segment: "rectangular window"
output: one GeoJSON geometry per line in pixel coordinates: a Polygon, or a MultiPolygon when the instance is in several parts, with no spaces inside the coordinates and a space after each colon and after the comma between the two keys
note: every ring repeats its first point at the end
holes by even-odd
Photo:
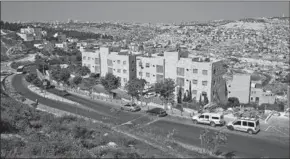
{"type": "Polygon", "coordinates": [[[157,73],[156,78],[157,82],[159,82],[163,81],[163,75],[158,75],[157,73]]]}
{"type": "Polygon", "coordinates": [[[163,66],[161,65],[156,65],[156,72],[159,73],[163,73],[163,66]]]}
{"type": "Polygon", "coordinates": [[[123,61],[123,65],[126,65],[126,61],[123,61]]]}
{"type": "Polygon", "coordinates": [[[250,127],[254,127],[254,123],[252,122],[248,122],[248,126],[250,127]]]}
{"type": "Polygon", "coordinates": [[[193,73],[197,74],[198,73],[198,69],[193,69],[193,73]]]}
{"type": "Polygon", "coordinates": [[[192,93],[193,94],[197,94],[197,90],[193,90],[192,93]]]}
{"type": "Polygon", "coordinates": [[[127,83],[127,78],[123,78],[124,83],[127,83]]]}
{"type": "Polygon", "coordinates": [[[86,56],[83,56],[83,60],[86,60],[86,56]]]}
{"type": "Polygon", "coordinates": [[[125,75],[127,72],[127,70],[124,69],[123,72],[125,75]]]}
{"type": "Polygon", "coordinates": [[[248,126],[246,121],[243,121],[242,124],[244,126],[248,126]]]}
{"type": "Polygon", "coordinates": [[[180,76],[184,76],[184,68],[181,68],[177,67],[177,75],[180,76]]]}
{"type": "Polygon", "coordinates": [[[113,66],[113,64],[112,60],[107,59],[107,65],[109,66],[113,66]]]}
{"type": "Polygon", "coordinates": [[[142,75],[142,72],[139,72],[139,76],[142,77],[143,73],[142,75]]]}
{"type": "Polygon", "coordinates": [[[100,73],[100,67],[99,66],[95,66],[95,73],[100,73]]]}
{"type": "Polygon", "coordinates": [[[205,75],[209,74],[208,73],[208,71],[206,70],[202,70],[202,74],[205,75]]]}
{"type": "Polygon", "coordinates": [[[146,73],[146,77],[150,77],[150,73],[146,73]]]}
{"type": "Polygon", "coordinates": [[[91,65],[89,63],[87,67],[90,69],[91,67],[91,65]]]}
{"type": "Polygon", "coordinates": [[[238,121],[233,124],[234,125],[241,125],[241,121],[238,121]]]}
{"type": "Polygon", "coordinates": [[[146,63],[146,67],[150,67],[150,64],[148,63],[146,63]]]}
{"type": "Polygon", "coordinates": [[[202,81],[202,85],[205,86],[207,86],[208,81],[207,83],[207,81],[202,81]]]}
{"type": "Polygon", "coordinates": [[[88,57],[88,60],[90,60],[90,57],[88,57]]]}
{"type": "Polygon", "coordinates": [[[117,60],[117,63],[120,64],[120,60],[117,60]]]}
{"type": "Polygon", "coordinates": [[[108,73],[113,73],[113,69],[109,67],[108,68],[108,73]]]}
{"type": "Polygon", "coordinates": [[[198,80],[193,80],[192,83],[196,85],[198,84],[198,80]]]}
{"type": "Polygon", "coordinates": [[[117,72],[120,73],[121,73],[121,69],[118,69],[117,72]]]}
{"type": "Polygon", "coordinates": [[[95,64],[99,64],[99,58],[95,58],[95,64]]]}
{"type": "Polygon", "coordinates": [[[180,78],[178,76],[176,81],[177,85],[183,87],[184,85],[184,78],[180,78]]]}

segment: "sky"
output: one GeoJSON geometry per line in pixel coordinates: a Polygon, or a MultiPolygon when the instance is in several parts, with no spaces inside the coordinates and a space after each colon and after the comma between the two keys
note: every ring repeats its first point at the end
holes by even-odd
{"type": "Polygon", "coordinates": [[[153,23],[164,22],[166,23],[188,21],[202,21],[226,19],[229,20],[235,20],[248,17],[267,17],[280,16],[284,15],[289,17],[289,2],[244,2],[240,1],[232,2],[162,2],[139,2],[117,2],[119,1],[111,2],[94,2],[90,1],[84,2],[71,2],[64,1],[44,2],[9,2],[1,2],[1,19],[5,21],[65,21],[72,19],[86,22],[87,21],[115,21],[117,20],[131,22],[148,22],[153,23]]]}

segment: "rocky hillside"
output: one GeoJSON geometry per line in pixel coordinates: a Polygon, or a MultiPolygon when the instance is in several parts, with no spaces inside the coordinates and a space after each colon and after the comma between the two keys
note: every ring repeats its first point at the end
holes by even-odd
{"type": "Polygon", "coordinates": [[[23,53],[22,51],[26,49],[26,47],[23,43],[21,39],[16,33],[17,32],[6,30],[1,30],[1,61],[5,61],[9,59],[15,58],[15,57],[23,55],[23,53]]]}

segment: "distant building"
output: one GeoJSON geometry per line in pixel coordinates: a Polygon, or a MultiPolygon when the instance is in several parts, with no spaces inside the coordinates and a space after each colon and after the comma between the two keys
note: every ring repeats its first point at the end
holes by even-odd
{"type": "Polygon", "coordinates": [[[251,87],[250,102],[253,102],[259,104],[257,105],[266,104],[274,104],[276,99],[275,95],[272,92],[263,90],[262,87],[262,85],[258,84],[252,84],[251,87]]]}
{"type": "Polygon", "coordinates": [[[64,34],[60,32],[56,33],[55,33],[53,37],[56,38],[57,38],[57,42],[60,43],[66,42],[67,39],[65,34],[64,34]]]}
{"type": "Polygon", "coordinates": [[[250,75],[238,74],[233,76],[233,80],[228,84],[228,97],[234,97],[238,98],[240,103],[249,103],[250,95],[251,77],[250,75]]]}
{"type": "Polygon", "coordinates": [[[17,34],[25,41],[31,41],[38,40],[42,40],[42,35],[43,37],[42,30],[41,28],[32,28],[28,27],[26,28],[22,28],[20,29],[20,33],[17,34]]]}

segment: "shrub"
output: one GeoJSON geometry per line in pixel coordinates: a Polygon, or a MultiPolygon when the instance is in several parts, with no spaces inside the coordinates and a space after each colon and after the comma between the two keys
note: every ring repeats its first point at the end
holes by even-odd
{"type": "Polygon", "coordinates": [[[78,126],[78,125],[74,127],[73,130],[74,138],[88,139],[92,137],[93,131],[88,129],[89,128],[78,126]]]}
{"type": "Polygon", "coordinates": [[[67,115],[60,117],[59,120],[60,123],[65,123],[63,122],[69,123],[73,121],[77,121],[79,119],[77,117],[70,115],[67,115]]]}
{"type": "Polygon", "coordinates": [[[41,87],[43,83],[42,82],[39,78],[35,78],[32,82],[35,86],[40,87],[41,87]]]}
{"type": "Polygon", "coordinates": [[[26,74],[25,80],[26,78],[26,81],[30,83],[37,78],[37,75],[35,73],[31,73],[27,75],[26,74]]]}

